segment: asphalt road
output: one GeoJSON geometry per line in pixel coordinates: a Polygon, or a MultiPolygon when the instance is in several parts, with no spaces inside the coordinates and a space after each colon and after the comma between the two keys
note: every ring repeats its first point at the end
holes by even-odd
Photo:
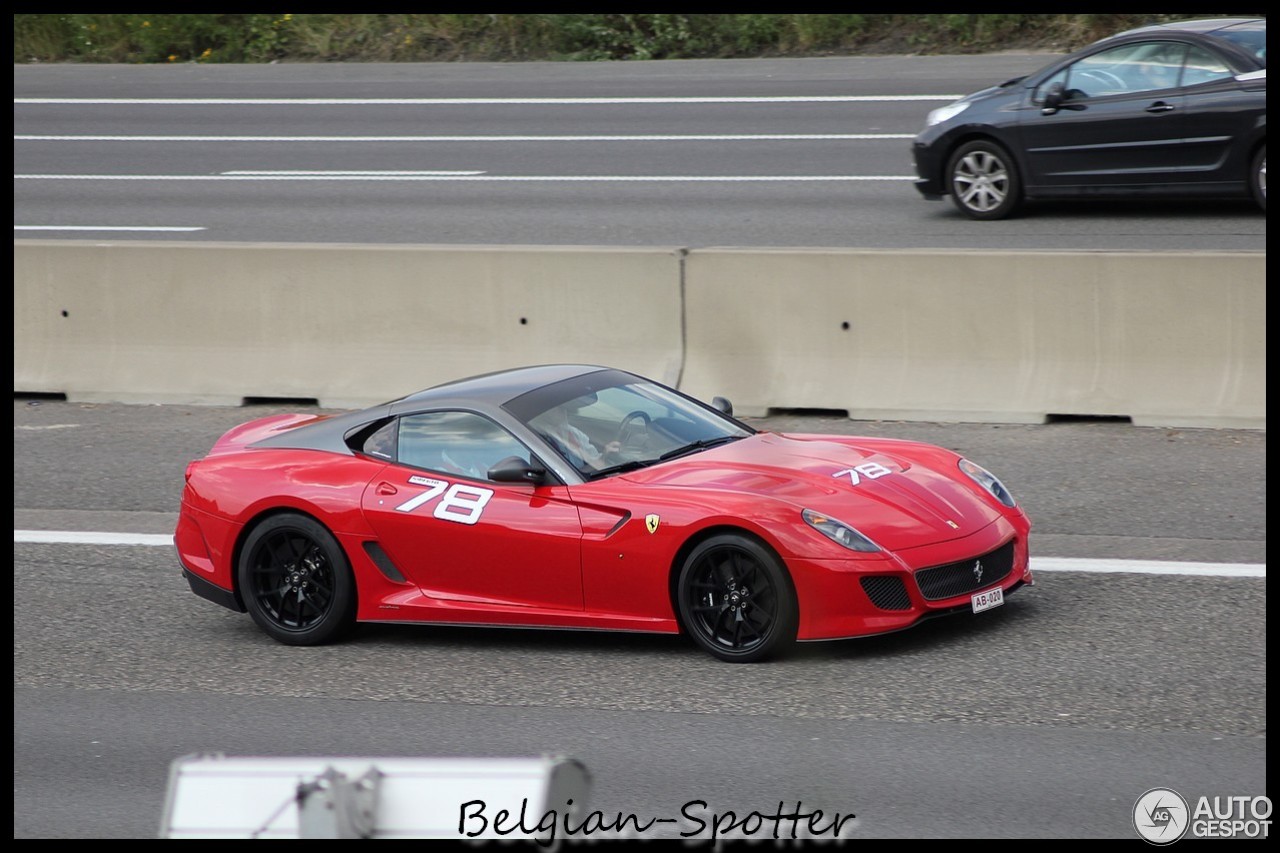
{"type": "MultiPolygon", "coordinates": [[[[785,660],[746,668],[718,663],[676,637],[366,625],[353,641],[316,650],[272,644],[243,616],[220,610],[187,591],[170,547],[14,543],[14,838],[136,838],[157,834],[171,760],[195,751],[272,755],[526,756],[558,751],[582,759],[593,774],[592,807],[650,817],[674,816],[692,799],[740,813],[794,804],[857,817],[850,838],[1134,838],[1132,804],[1149,787],[1170,786],[1188,797],[1252,795],[1266,792],[1266,578],[1049,571],[988,614],[939,620],[891,637],[803,646],[785,660]]],[[[907,145],[928,110],[954,96],[1035,68],[1048,57],[1010,55],[647,63],[125,67],[15,66],[14,238],[336,242],[815,246],[1265,252],[1265,216],[1234,204],[1047,204],[1006,223],[973,223],[914,194],[907,145]],[[198,104],[137,103],[154,98],[200,99],[198,104]],[[125,100],[70,105],[65,98],[125,100]]],[[[757,420],[758,427],[906,436],[949,446],[993,469],[1015,490],[1035,522],[1032,553],[1042,558],[1265,564],[1265,431],[1157,430],[1101,421],[1019,426],[871,423],[812,417],[757,420]]],[[[229,426],[269,410],[14,401],[14,528],[170,534],[184,467],[229,426]]]]}
{"type": "MultiPolygon", "coordinates": [[[[803,645],[784,660],[750,667],[720,664],[676,637],[366,625],[350,642],[318,649],[287,648],[269,641],[247,619],[192,596],[179,576],[171,547],[14,543],[14,838],[131,838],[157,834],[171,760],[196,751],[277,755],[524,756],[558,751],[581,759],[593,774],[592,808],[654,817],[679,816],[682,804],[701,799],[717,810],[776,812],[779,802],[858,816],[844,827],[849,838],[1053,837],[1134,839],[1132,805],[1149,787],[1168,786],[1188,797],[1252,795],[1266,792],[1266,579],[1048,571],[994,612],[935,621],[890,637],[803,645]]],[[[1265,564],[1265,431],[1147,429],[1113,422],[1070,422],[1031,426],[857,422],[834,418],[782,417],[753,421],[757,427],[888,435],[927,440],[962,451],[1001,475],[1032,515],[1035,557],[1265,564]]],[[[274,409],[98,405],[14,400],[14,524],[19,529],[171,532],[184,466],[229,425],[274,409]]]]}
{"type": "Polygon", "coordinates": [[[597,63],[522,63],[132,66],[14,65],[14,237],[46,239],[583,245],[743,246],[1265,252],[1266,218],[1248,202],[1079,202],[1035,205],[1021,217],[997,223],[971,223],[945,202],[925,202],[914,189],[910,144],[929,111],[973,90],[1037,69],[1052,56],[874,57],[597,63]]]}

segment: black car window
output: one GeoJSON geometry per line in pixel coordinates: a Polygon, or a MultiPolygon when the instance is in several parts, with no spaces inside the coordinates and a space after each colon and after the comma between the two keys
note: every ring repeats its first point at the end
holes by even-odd
{"type": "Polygon", "coordinates": [[[1193,86],[1234,76],[1232,70],[1218,57],[1206,50],[1197,46],[1193,46],[1188,49],[1181,86],[1193,86]]]}
{"type": "Polygon", "coordinates": [[[1040,105],[1044,103],[1046,93],[1054,84],[1059,83],[1063,84],[1064,90],[1064,98],[1069,99],[1073,97],[1085,97],[1084,92],[1071,92],[1066,85],[1069,69],[1065,68],[1058,71],[1037,86],[1032,97],[1035,104],[1040,105]]]}
{"type": "Polygon", "coordinates": [[[1170,41],[1154,41],[1126,44],[1087,56],[1068,67],[1065,86],[1071,98],[1092,98],[1168,89],[1177,86],[1186,50],[1186,44],[1170,41]]]}
{"type": "Polygon", "coordinates": [[[491,420],[475,413],[460,411],[439,411],[407,415],[398,420],[397,461],[401,464],[474,479],[488,480],[488,472],[494,464],[511,456],[517,456],[527,461],[531,459],[529,450],[511,434],[491,420]]]}
{"type": "Polygon", "coordinates": [[[1262,67],[1266,68],[1266,21],[1262,20],[1239,24],[1224,28],[1215,32],[1214,37],[1219,38],[1234,44],[1253,56],[1260,62],[1262,67]]]}
{"type": "Polygon", "coordinates": [[[390,460],[395,459],[396,443],[397,421],[391,420],[375,430],[365,438],[359,449],[363,453],[383,459],[390,460]]]}

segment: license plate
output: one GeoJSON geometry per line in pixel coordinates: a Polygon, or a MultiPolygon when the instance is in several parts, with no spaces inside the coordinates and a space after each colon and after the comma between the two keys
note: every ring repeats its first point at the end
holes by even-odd
{"type": "Polygon", "coordinates": [[[998,587],[971,596],[972,612],[977,613],[1002,605],[1004,602],[1002,589],[998,587]]]}

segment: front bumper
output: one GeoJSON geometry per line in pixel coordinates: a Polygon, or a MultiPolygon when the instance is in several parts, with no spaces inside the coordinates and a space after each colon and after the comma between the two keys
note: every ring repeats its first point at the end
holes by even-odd
{"type": "Polygon", "coordinates": [[[922,143],[918,137],[912,148],[913,156],[917,177],[914,183],[916,189],[926,200],[940,200],[947,194],[942,179],[943,168],[937,153],[937,146],[922,143]]]}
{"type": "Polygon", "coordinates": [[[802,641],[841,639],[894,632],[905,629],[931,617],[971,610],[972,595],[999,588],[1006,594],[1034,582],[1029,564],[1026,528],[1004,519],[963,540],[904,553],[882,560],[839,560],[813,559],[788,561],[800,600],[801,622],[797,638],[802,641]]]}

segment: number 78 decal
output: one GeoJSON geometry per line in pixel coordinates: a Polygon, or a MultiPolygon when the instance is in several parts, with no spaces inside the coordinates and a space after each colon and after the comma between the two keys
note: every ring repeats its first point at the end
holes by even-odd
{"type": "Polygon", "coordinates": [[[867,462],[836,472],[832,476],[836,478],[848,477],[852,485],[857,486],[860,482],[861,476],[870,479],[875,479],[892,473],[892,470],[879,463],[867,462]]]}
{"type": "Polygon", "coordinates": [[[410,484],[426,486],[426,490],[395,507],[396,511],[410,513],[437,497],[443,496],[434,508],[433,515],[437,518],[471,525],[477,523],[486,505],[493,496],[493,491],[489,489],[457,483],[451,485],[444,481],[415,476],[409,479],[410,484]]]}

